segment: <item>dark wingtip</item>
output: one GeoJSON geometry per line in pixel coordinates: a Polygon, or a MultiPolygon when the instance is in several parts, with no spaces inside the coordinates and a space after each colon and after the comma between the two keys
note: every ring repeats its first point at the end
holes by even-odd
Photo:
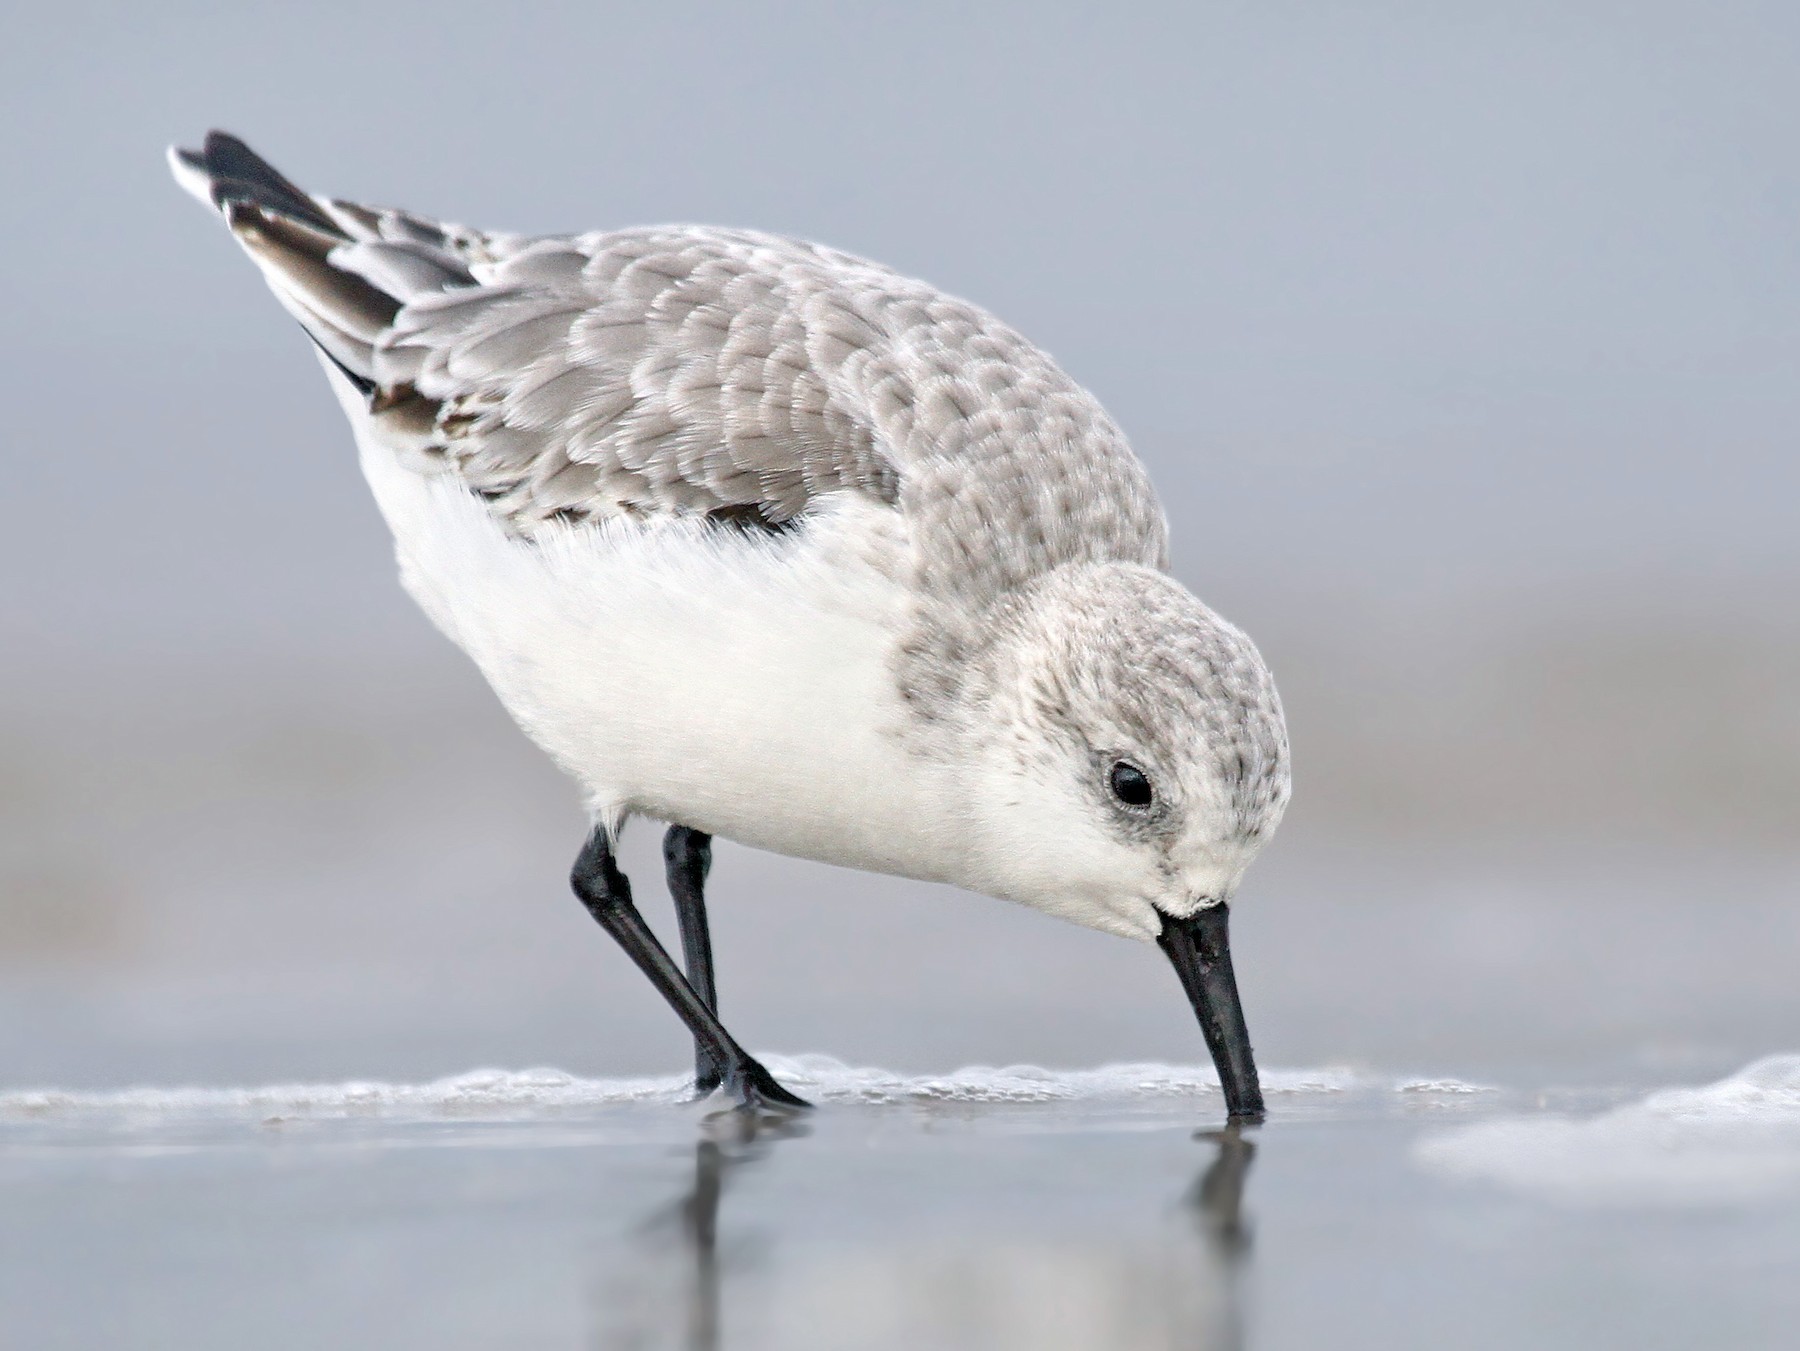
{"type": "Polygon", "coordinates": [[[218,130],[208,131],[202,152],[176,151],[183,164],[205,173],[211,181],[212,199],[222,211],[231,203],[247,204],[297,220],[335,236],[344,237],[342,227],[322,211],[313,199],[233,134],[218,130]]]}

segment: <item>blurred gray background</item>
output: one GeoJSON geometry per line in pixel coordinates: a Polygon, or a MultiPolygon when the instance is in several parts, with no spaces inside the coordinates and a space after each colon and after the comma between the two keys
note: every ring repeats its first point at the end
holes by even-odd
{"type": "MultiPolygon", "coordinates": [[[[397,588],[387,539],[309,349],[224,233],[167,181],[161,147],[229,127],[308,188],[521,231],[694,220],[791,232],[874,257],[986,305],[1052,351],[1122,422],[1167,500],[1182,579],[1258,638],[1284,686],[1296,752],[1297,801],[1238,907],[1241,973],[1262,1059],[1481,1074],[1709,1072],[1800,1043],[1800,627],[1799,10],[1770,4],[499,6],[38,6],[0,52],[4,525],[0,546],[0,1083],[440,1075],[489,1061],[604,1073],[675,1069],[687,1055],[676,1024],[565,892],[583,825],[571,792],[397,588]]],[[[1201,1057],[1199,1037],[1156,953],[988,901],[720,848],[713,902],[726,1014],[752,1046],[907,1068],[1201,1057]]],[[[649,828],[630,852],[647,914],[666,925],[649,828]]]]}

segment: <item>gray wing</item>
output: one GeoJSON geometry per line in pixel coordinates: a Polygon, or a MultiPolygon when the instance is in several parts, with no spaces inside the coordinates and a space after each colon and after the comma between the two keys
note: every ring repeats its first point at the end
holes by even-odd
{"type": "Polygon", "coordinates": [[[779,528],[825,493],[852,490],[893,505],[898,495],[898,470],[866,415],[835,392],[813,349],[833,323],[803,275],[821,261],[800,245],[708,230],[667,228],[532,241],[495,263],[476,266],[477,284],[422,296],[400,309],[373,349],[374,379],[392,398],[421,395],[437,409],[424,453],[442,458],[510,524],[526,533],[545,519],[688,512],[779,528]]]}
{"type": "Polygon", "coordinates": [[[926,585],[950,591],[1003,589],[1058,564],[1116,559],[1165,566],[1166,533],[1160,509],[1139,464],[1106,414],[1043,353],[982,311],[869,262],[791,239],[699,227],[671,227],[532,239],[479,232],[305,195],[235,140],[215,133],[202,153],[176,152],[177,175],[219,207],[280,296],[323,349],[367,395],[379,432],[420,470],[457,475],[514,531],[529,538],[551,521],[682,513],[782,529],[828,493],[856,493],[905,513],[926,585]]]}

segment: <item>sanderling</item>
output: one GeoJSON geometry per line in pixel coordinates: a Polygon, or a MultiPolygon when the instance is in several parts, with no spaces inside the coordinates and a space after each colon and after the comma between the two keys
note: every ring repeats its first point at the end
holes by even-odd
{"type": "Polygon", "coordinates": [[[516,721],[584,790],[594,823],[571,874],[574,891],[693,1031],[699,1089],[725,1088],[744,1104],[802,1105],[720,1023],[703,895],[713,835],[807,859],[958,885],[1164,948],[1199,1018],[1233,1118],[1258,1118],[1263,1102],[1227,947],[1228,901],[1290,796],[1286,731],[1272,677],[1252,643],[1167,574],[1167,521],[1141,466],[1104,410],[1040,350],[981,310],[868,261],[810,243],[740,230],[674,225],[552,237],[489,233],[304,193],[234,137],[213,132],[201,151],[171,151],[176,178],[222,217],[315,346],[354,431],[365,476],[394,535],[403,584],[439,627],[475,661],[516,721]],[[670,823],[663,847],[686,960],[684,976],[639,915],[613,852],[620,827],[635,815],[670,823]]]}

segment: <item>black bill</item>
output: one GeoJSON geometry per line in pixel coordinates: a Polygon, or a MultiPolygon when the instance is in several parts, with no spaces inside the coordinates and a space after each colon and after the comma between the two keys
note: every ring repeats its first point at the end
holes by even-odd
{"type": "Polygon", "coordinates": [[[1233,1121],[1260,1122],[1264,1116],[1264,1104],[1230,957],[1228,939],[1228,906],[1223,903],[1199,910],[1185,919],[1165,917],[1158,942],[1175,968],[1197,1016],[1221,1081],[1229,1118],[1233,1121]]]}

